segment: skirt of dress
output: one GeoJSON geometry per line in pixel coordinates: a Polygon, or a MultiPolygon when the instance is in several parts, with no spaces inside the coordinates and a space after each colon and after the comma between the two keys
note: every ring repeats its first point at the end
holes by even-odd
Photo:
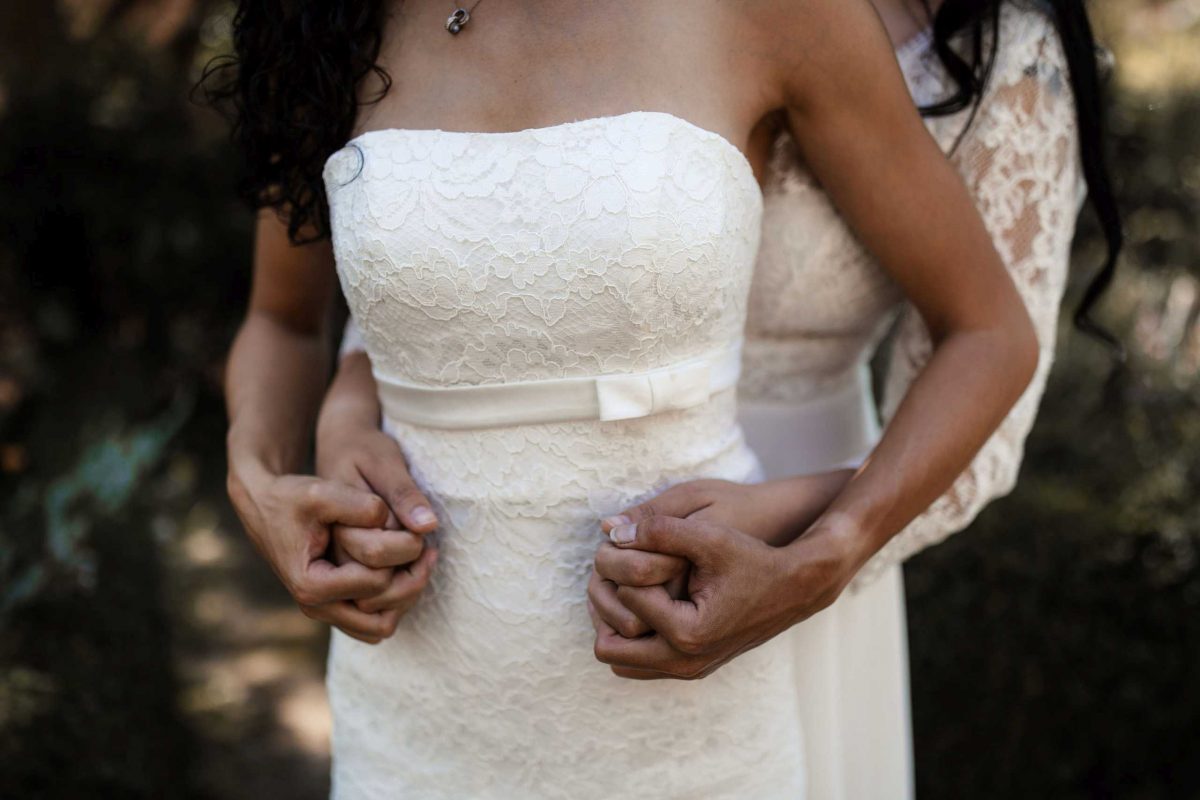
{"type": "MultiPolygon", "coordinates": [[[[878,580],[855,592],[847,592],[834,604],[781,636],[794,653],[801,727],[803,732],[808,800],[905,800],[914,796],[906,614],[902,568],[898,565],[887,570],[878,580]]],[[[876,437],[873,410],[863,404],[831,403],[837,398],[821,398],[826,407],[814,414],[812,408],[786,404],[742,401],[738,415],[747,441],[758,457],[767,478],[813,473],[860,463],[876,437]]]]}
{"type": "Polygon", "coordinates": [[[804,797],[803,737],[796,709],[799,696],[789,641],[774,640],[739,657],[702,681],[641,681],[618,678],[593,655],[594,632],[586,608],[586,585],[601,536],[599,520],[678,482],[704,476],[746,482],[760,479],[759,466],[736,425],[732,390],[702,408],[607,424],[573,423],[456,432],[386,425],[401,441],[418,483],[427,491],[438,512],[440,558],[431,585],[391,639],[373,647],[334,632],[327,680],[333,714],[333,796],[338,800],[622,800],[633,797],[717,800],[797,800],[804,797]]]}

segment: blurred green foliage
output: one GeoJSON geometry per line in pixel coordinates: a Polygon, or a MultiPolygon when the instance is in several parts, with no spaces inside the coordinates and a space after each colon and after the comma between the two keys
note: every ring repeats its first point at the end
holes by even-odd
{"type": "MultiPolygon", "coordinates": [[[[272,689],[251,694],[251,713],[197,692],[194,661],[209,674],[217,640],[194,620],[206,614],[235,629],[243,620],[193,592],[197,563],[243,546],[225,500],[220,366],[247,296],[250,215],[232,199],[236,157],[225,143],[223,121],[187,100],[201,63],[225,45],[228,2],[161,3],[185,11],[166,26],[154,2],[18,2],[0,7],[0,604],[0,797],[180,797],[323,796],[320,760],[279,732],[283,701],[272,689]],[[181,567],[173,557],[185,544],[194,557],[181,567]],[[315,763],[309,772],[261,766],[315,763]],[[293,761],[264,759],[278,747],[293,761]]],[[[1119,64],[1112,121],[1116,170],[1131,237],[1121,276],[1103,315],[1130,345],[1131,361],[1116,368],[1101,347],[1064,327],[1060,354],[1017,492],[987,510],[971,531],[915,559],[907,568],[919,796],[1180,798],[1200,796],[1200,613],[1200,391],[1195,374],[1200,363],[1200,77],[1192,60],[1162,56],[1200,46],[1200,12],[1195,1],[1109,0],[1096,6],[1119,64]]],[[[216,577],[220,587],[251,586],[256,604],[288,607],[266,569],[249,558],[216,577]]],[[[1071,299],[1100,257],[1099,238],[1085,216],[1071,299]]],[[[320,668],[321,639],[303,630],[281,669],[320,668]]]]}

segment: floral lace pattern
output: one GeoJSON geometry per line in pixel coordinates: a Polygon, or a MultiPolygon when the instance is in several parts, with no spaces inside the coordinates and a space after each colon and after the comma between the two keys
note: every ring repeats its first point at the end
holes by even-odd
{"type": "MultiPolygon", "coordinates": [[[[660,797],[779,798],[802,795],[803,764],[792,662],[771,641],[698,684],[619,680],[593,657],[585,588],[599,534],[598,520],[675,483],[703,476],[755,481],[762,475],[736,424],[736,392],[727,389],[700,406],[625,421],[536,424],[475,430],[436,430],[385,419],[438,512],[440,561],[431,585],[391,639],[373,648],[335,632],[327,677],[334,714],[334,796],[340,798],[609,798],[652,793],[660,797]]],[[[375,373],[427,386],[460,386],[625,372],[665,366],[740,340],[761,224],[762,197],[748,163],[732,143],[668,114],[637,112],[502,135],[392,130],[361,135],[325,166],[339,276],[375,373]]]]}

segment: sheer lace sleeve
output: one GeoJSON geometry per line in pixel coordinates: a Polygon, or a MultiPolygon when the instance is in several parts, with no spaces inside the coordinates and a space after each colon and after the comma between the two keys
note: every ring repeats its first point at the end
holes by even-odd
{"type": "MultiPolygon", "coordinates": [[[[1074,108],[1061,46],[1049,22],[1035,12],[1028,12],[1002,25],[1001,61],[976,119],[952,157],[976,201],[997,248],[1030,311],[1040,345],[1040,361],[1033,380],[1012,411],[950,489],[882,549],[854,581],[863,586],[887,566],[903,560],[967,527],[987,503],[1010,492],[1016,482],[1026,438],[1031,429],[1053,359],[1058,315],[1068,268],[1071,242],[1084,191],[1078,155],[1074,108]]],[[[884,422],[889,421],[912,382],[931,357],[930,339],[918,314],[910,307],[903,310],[892,346],[881,408],[884,422]]]]}
{"type": "Polygon", "coordinates": [[[338,358],[339,362],[351,354],[357,352],[364,352],[366,348],[359,330],[353,318],[348,316],[338,354],[338,358]]]}

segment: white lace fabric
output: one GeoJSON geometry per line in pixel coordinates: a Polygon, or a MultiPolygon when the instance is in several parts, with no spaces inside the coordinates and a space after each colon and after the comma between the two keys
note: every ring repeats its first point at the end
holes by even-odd
{"type": "MultiPolygon", "coordinates": [[[[736,393],[728,388],[695,407],[630,420],[522,424],[465,430],[436,429],[384,418],[439,515],[439,563],[431,585],[391,639],[371,648],[335,632],[327,676],[334,716],[334,797],[341,798],[603,798],[639,796],[727,798],[800,796],[804,765],[792,665],[779,643],[769,642],[700,683],[628,681],[616,677],[594,658],[585,587],[600,534],[598,521],[673,484],[703,476],[753,482],[762,475],[736,424],[736,393]]],[[[663,367],[739,343],[761,223],[762,197],[746,159],[725,139],[665,113],[637,112],[502,135],[392,130],[363,135],[330,158],[325,173],[339,277],[375,372],[407,384],[448,388],[620,374],[663,367]]]]}
{"type": "MultiPolygon", "coordinates": [[[[1012,490],[1054,356],[1056,329],[1077,214],[1086,194],[1076,144],[1076,121],[1064,54],[1051,22],[1039,11],[1006,3],[1001,15],[1000,46],[983,102],[967,128],[968,112],[926,119],[929,129],[964,179],[1033,319],[1040,346],[1040,362],[1033,380],[1009,415],[947,492],[887,544],[857,576],[851,589],[862,588],[887,568],[964,529],[988,503],[1012,490]]],[[[739,402],[800,403],[851,387],[898,314],[897,331],[891,342],[881,411],[884,422],[892,417],[906,391],[931,356],[929,338],[921,320],[881,268],[866,253],[810,174],[800,165],[794,142],[785,134],[778,140],[764,191],[762,240],[750,293],[739,402]]],[[[923,105],[944,97],[948,84],[925,31],[896,51],[915,101],[923,105]]],[[[362,347],[352,321],[343,340],[343,353],[362,347]]]]}

